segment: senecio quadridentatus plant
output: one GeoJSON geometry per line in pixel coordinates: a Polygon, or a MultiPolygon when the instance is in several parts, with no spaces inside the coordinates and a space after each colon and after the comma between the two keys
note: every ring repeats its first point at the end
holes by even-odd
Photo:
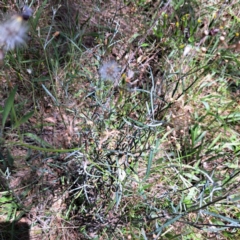
{"type": "Polygon", "coordinates": [[[22,11],[20,14],[16,14],[7,19],[7,20],[0,23],[0,60],[3,60],[4,56],[7,51],[15,49],[17,47],[25,44],[27,39],[28,31],[28,26],[26,21],[31,17],[33,12],[32,9],[27,6],[24,6],[22,11]]]}

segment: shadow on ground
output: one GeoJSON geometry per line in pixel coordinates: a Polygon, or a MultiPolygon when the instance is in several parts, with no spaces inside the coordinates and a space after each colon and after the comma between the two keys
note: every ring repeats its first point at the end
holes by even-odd
{"type": "Polygon", "coordinates": [[[27,223],[13,222],[0,222],[0,240],[30,240],[30,228],[28,224],[27,223]]]}

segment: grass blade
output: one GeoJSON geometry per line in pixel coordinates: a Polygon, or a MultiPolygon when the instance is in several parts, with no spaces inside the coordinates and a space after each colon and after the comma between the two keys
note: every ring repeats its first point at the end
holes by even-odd
{"type": "Polygon", "coordinates": [[[30,118],[31,118],[34,113],[34,111],[32,111],[30,112],[25,115],[18,121],[14,124],[13,128],[17,128],[22,124],[28,121],[29,119],[30,118]]]}
{"type": "Polygon", "coordinates": [[[15,87],[10,93],[10,94],[7,100],[6,99],[6,104],[5,102],[2,118],[2,129],[4,128],[7,118],[10,112],[14,102],[14,98],[17,90],[17,87],[15,87]]]}

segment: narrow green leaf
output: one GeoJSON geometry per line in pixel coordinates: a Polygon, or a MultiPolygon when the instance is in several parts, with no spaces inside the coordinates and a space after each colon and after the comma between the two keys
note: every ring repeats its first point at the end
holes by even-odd
{"type": "Polygon", "coordinates": [[[210,107],[208,103],[209,102],[203,101],[202,102],[208,112],[210,109],[210,107]]]}
{"type": "Polygon", "coordinates": [[[213,141],[208,148],[209,149],[211,150],[219,140],[222,135],[222,133],[218,134],[218,135],[213,141]]]}
{"type": "Polygon", "coordinates": [[[183,214],[179,214],[179,215],[165,222],[162,226],[157,229],[156,228],[156,232],[159,236],[162,232],[162,231],[170,225],[171,225],[177,221],[184,216],[183,214]]]}
{"type": "Polygon", "coordinates": [[[44,10],[45,5],[47,4],[47,0],[45,0],[41,5],[41,6],[37,11],[35,14],[35,17],[32,21],[32,25],[34,30],[36,30],[40,17],[41,15],[42,17],[42,13],[44,10]]]}
{"type": "Polygon", "coordinates": [[[48,89],[46,88],[44,84],[42,84],[43,89],[45,90],[47,94],[51,97],[54,102],[58,105],[58,103],[56,99],[48,89]]]}
{"type": "Polygon", "coordinates": [[[151,169],[153,159],[155,155],[157,150],[158,150],[160,143],[161,142],[159,138],[156,142],[156,145],[155,143],[154,149],[151,150],[149,155],[147,167],[146,174],[145,178],[147,179],[149,177],[151,169]]]}
{"type": "Polygon", "coordinates": [[[34,140],[42,146],[45,147],[53,148],[50,144],[40,138],[34,134],[30,133],[28,133],[24,134],[24,135],[34,140]]]}
{"type": "Polygon", "coordinates": [[[2,121],[2,129],[4,128],[7,118],[9,114],[9,112],[10,112],[14,102],[14,98],[17,90],[17,87],[15,87],[10,93],[10,94],[4,106],[2,121]]]}
{"type": "Polygon", "coordinates": [[[11,154],[9,150],[7,150],[7,157],[6,162],[7,160],[7,167],[12,167],[14,163],[14,159],[11,154]]]}
{"type": "Polygon", "coordinates": [[[34,111],[32,111],[30,112],[25,115],[19,120],[14,124],[13,128],[17,128],[22,124],[28,121],[29,119],[30,118],[31,118],[34,113],[34,111]]]}
{"type": "Polygon", "coordinates": [[[154,152],[155,151],[151,150],[149,155],[147,167],[146,174],[145,178],[147,179],[149,177],[152,164],[153,156],[154,156],[154,152]]]}
{"type": "Polygon", "coordinates": [[[205,131],[203,132],[198,136],[197,137],[195,140],[194,144],[196,145],[197,143],[202,141],[205,136],[207,132],[208,131],[205,131]]]}
{"type": "Polygon", "coordinates": [[[206,210],[202,210],[202,213],[205,214],[218,218],[222,219],[223,220],[231,223],[233,225],[231,226],[240,227],[240,223],[238,219],[237,219],[226,217],[222,215],[212,212],[206,210]]]}
{"type": "Polygon", "coordinates": [[[236,202],[240,201],[240,195],[231,195],[233,196],[229,196],[229,200],[232,202],[236,202]]]}
{"type": "Polygon", "coordinates": [[[200,178],[195,175],[194,175],[193,171],[192,173],[183,173],[183,175],[190,179],[192,182],[192,180],[196,181],[200,181],[200,178]]]}

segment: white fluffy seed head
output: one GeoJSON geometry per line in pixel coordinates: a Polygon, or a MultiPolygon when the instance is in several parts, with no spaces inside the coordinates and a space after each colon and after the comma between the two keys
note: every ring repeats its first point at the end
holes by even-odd
{"type": "Polygon", "coordinates": [[[224,36],[220,36],[219,40],[220,38],[220,41],[224,41],[225,39],[225,37],[224,36]]]}
{"type": "Polygon", "coordinates": [[[194,48],[190,45],[186,45],[184,49],[183,56],[187,56],[193,49],[194,48]]]}
{"type": "Polygon", "coordinates": [[[99,71],[100,75],[103,80],[107,80],[114,81],[119,77],[120,73],[120,69],[118,64],[116,64],[118,63],[114,61],[110,61],[108,62],[102,63],[104,64],[100,67],[99,71]]]}
{"type": "Polygon", "coordinates": [[[6,51],[11,50],[21,45],[25,44],[25,40],[26,42],[28,28],[26,23],[23,20],[22,16],[16,15],[14,15],[8,20],[7,21],[0,24],[0,42],[1,48],[5,50],[6,51]]]}

